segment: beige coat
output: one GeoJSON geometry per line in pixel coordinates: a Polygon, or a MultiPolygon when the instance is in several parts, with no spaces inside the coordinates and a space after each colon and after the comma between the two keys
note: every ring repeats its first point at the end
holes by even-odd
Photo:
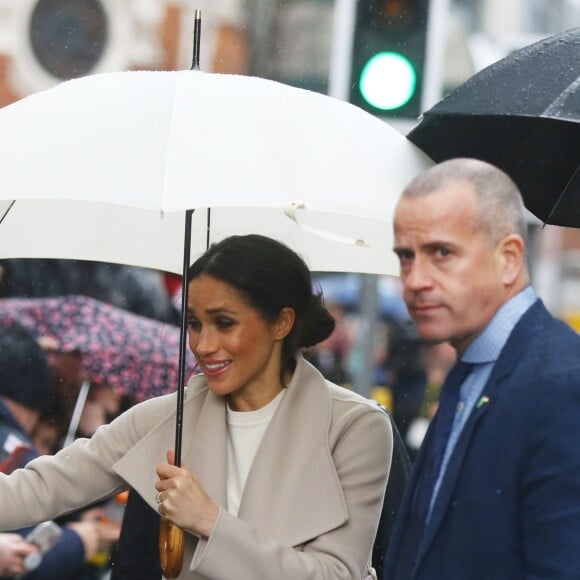
{"type": "MultiPolygon", "coordinates": [[[[372,403],[354,393],[325,381],[318,371],[300,357],[295,374],[257,452],[241,501],[238,519],[222,508],[210,539],[200,540],[187,533],[185,558],[181,579],[196,580],[339,580],[370,579],[376,576],[368,563],[388,477],[392,450],[392,434],[388,418],[372,403]]],[[[176,395],[169,395],[138,404],[110,424],[100,428],[91,440],[79,440],[53,457],[41,457],[10,476],[0,477],[0,529],[11,530],[55,517],[132,486],[155,509],[155,465],[165,461],[166,450],[174,447],[176,395]]],[[[226,506],[226,409],[224,399],[208,391],[203,375],[191,380],[185,396],[182,463],[194,472],[208,493],[221,506],[226,506]]]]}

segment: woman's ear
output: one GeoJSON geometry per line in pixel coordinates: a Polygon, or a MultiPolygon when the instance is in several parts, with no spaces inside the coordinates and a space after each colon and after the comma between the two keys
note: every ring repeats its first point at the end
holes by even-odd
{"type": "Polygon", "coordinates": [[[283,340],[291,331],[294,325],[295,321],[295,312],[293,308],[289,307],[284,307],[280,312],[278,319],[275,325],[275,335],[276,339],[283,340]]]}

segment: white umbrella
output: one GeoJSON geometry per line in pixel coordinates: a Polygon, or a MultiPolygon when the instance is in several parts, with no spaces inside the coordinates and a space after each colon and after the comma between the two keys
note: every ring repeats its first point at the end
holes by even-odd
{"type": "MultiPolygon", "coordinates": [[[[391,217],[397,197],[408,181],[432,162],[387,124],[347,103],[315,93],[258,78],[204,73],[195,70],[167,72],[127,72],[96,75],[71,81],[19,101],[0,112],[0,257],[59,257],[134,264],[184,273],[184,298],[187,285],[187,265],[213,241],[234,233],[263,233],[287,243],[305,258],[311,269],[384,273],[397,272],[391,249],[391,217]]],[[[186,327],[182,316],[175,452],[176,464],[180,465],[183,410],[186,327]]],[[[180,544],[171,526],[162,533],[163,545],[180,544]]],[[[167,576],[169,547],[161,553],[163,570],[167,576]]]]}
{"type": "MultiPolygon", "coordinates": [[[[305,257],[311,269],[396,274],[397,265],[392,255],[391,219],[394,205],[402,188],[416,174],[432,162],[396,130],[376,118],[347,103],[323,95],[259,78],[188,71],[156,72],[142,71],[96,75],[69,81],[16,102],[0,111],[0,221],[0,257],[56,257],[132,264],[176,272],[182,271],[183,237],[183,210],[212,207],[209,242],[234,233],[261,233],[284,241],[305,257]]],[[[208,244],[207,212],[201,210],[193,215],[192,257],[202,254],[208,244]]]]}
{"type": "MultiPolygon", "coordinates": [[[[386,123],[343,101],[260,78],[206,73],[193,70],[165,72],[141,71],[95,75],[69,81],[16,102],[0,111],[0,258],[19,257],[69,258],[133,264],[183,273],[185,298],[187,265],[213,241],[235,233],[261,233],[282,240],[302,255],[313,270],[397,273],[391,249],[392,214],[398,195],[409,180],[432,163],[422,152],[386,123]]],[[[185,358],[185,324],[183,320],[180,359],[185,358]]]]}

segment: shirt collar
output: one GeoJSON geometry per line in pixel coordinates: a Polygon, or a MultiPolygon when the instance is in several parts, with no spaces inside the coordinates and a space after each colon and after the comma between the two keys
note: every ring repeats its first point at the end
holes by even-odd
{"type": "Polygon", "coordinates": [[[523,315],[537,299],[536,295],[532,287],[528,286],[500,307],[484,330],[469,346],[461,358],[464,362],[475,363],[490,363],[496,361],[508,338],[515,326],[523,315]]]}

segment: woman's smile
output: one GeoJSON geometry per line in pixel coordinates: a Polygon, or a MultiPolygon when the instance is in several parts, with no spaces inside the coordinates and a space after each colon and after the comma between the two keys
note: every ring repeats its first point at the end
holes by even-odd
{"type": "Polygon", "coordinates": [[[206,361],[202,360],[198,361],[204,373],[208,377],[212,377],[214,378],[223,375],[229,369],[232,362],[231,360],[221,361],[222,362],[210,361],[206,361]]]}

